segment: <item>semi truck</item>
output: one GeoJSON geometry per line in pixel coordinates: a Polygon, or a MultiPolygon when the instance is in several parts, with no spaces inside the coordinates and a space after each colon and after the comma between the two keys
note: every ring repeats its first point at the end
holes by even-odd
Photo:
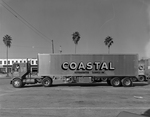
{"type": "Polygon", "coordinates": [[[53,85],[53,81],[57,78],[64,79],[70,83],[80,83],[84,79],[89,81],[89,83],[93,83],[100,82],[104,79],[106,80],[107,84],[112,86],[117,87],[121,86],[128,87],[132,86],[134,81],[139,78],[139,71],[138,54],[38,54],[37,58],[38,60],[38,75],[35,77],[31,76],[30,64],[29,62],[25,63],[14,63],[12,67],[12,72],[10,84],[14,85],[13,86],[13,87],[18,88],[22,87],[27,84],[32,84],[41,83],[45,87],[49,87],[53,85]]]}

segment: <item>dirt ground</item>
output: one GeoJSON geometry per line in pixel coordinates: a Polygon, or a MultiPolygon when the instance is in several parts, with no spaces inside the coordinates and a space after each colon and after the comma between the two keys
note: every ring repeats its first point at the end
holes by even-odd
{"type": "Polygon", "coordinates": [[[120,87],[114,88],[116,87],[109,86],[105,83],[97,84],[64,84],[60,81],[55,81],[53,87],[46,88],[39,85],[29,85],[23,88],[18,89],[12,87],[9,83],[10,79],[0,79],[0,117],[116,117],[121,111],[126,111],[138,114],[146,114],[150,116],[150,85],[147,85],[147,83],[135,83],[134,87],[130,87],[126,88],[124,87],[120,87]]]}

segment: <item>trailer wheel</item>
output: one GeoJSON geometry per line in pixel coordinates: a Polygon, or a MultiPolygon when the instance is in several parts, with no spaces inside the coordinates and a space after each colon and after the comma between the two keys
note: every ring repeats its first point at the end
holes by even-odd
{"type": "Polygon", "coordinates": [[[52,85],[52,79],[49,77],[45,77],[44,79],[43,77],[42,84],[44,87],[48,87],[52,85]]]}
{"type": "Polygon", "coordinates": [[[122,79],[122,85],[125,87],[131,87],[133,84],[131,79],[129,78],[126,78],[122,79]]]}
{"type": "Polygon", "coordinates": [[[118,78],[116,77],[112,79],[111,80],[110,82],[113,87],[117,87],[121,86],[121,80],[118,78]]]}
{"type": "Polygon", "coordinates": [[[145,79],[145,77],[141,75],[138,77],[138,81],[143,82],[145,79]]]}
{"type": "Polygon", "coordinates": [[[23,83],[20,78],[16,78],[12,80],[12,84],[14,88],[21,88],[23,85],[23,83]]]}

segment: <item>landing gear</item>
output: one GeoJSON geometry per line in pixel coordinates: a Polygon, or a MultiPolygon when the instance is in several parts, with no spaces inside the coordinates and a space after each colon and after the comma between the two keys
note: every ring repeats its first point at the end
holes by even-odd
{"type": "Polygon", "coordinates": [[[105,77],[103,77],[101,78],[102,82],[106,82],[107,80],[107,78],[105,77]]]}
{"type": "Polygon", "coordinates": [[[94,77],[91,77],[91,83],[96,83],[94,77]]]}

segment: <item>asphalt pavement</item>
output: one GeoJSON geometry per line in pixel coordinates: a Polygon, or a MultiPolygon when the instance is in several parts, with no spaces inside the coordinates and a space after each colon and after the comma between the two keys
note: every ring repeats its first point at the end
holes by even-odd
{"type": "Polygon", "coordinates": [[[0,81],[0,117],[92,117],[116,117],[120,112],[125,111],[135,113],[140,115],[142,114],[146,114],[150,116],[150,85],[147,85],[147,83],[135,83],[134,87],[115,87],[109,86],[105,83],[87,84],[65,84],[58,80],[54,81],[53,87],[44,88],[41,84],[35,85],[27,85],[23,88],[13,88],[9,83],[10,79],[6,78],[2,78],[0,81]]]}

